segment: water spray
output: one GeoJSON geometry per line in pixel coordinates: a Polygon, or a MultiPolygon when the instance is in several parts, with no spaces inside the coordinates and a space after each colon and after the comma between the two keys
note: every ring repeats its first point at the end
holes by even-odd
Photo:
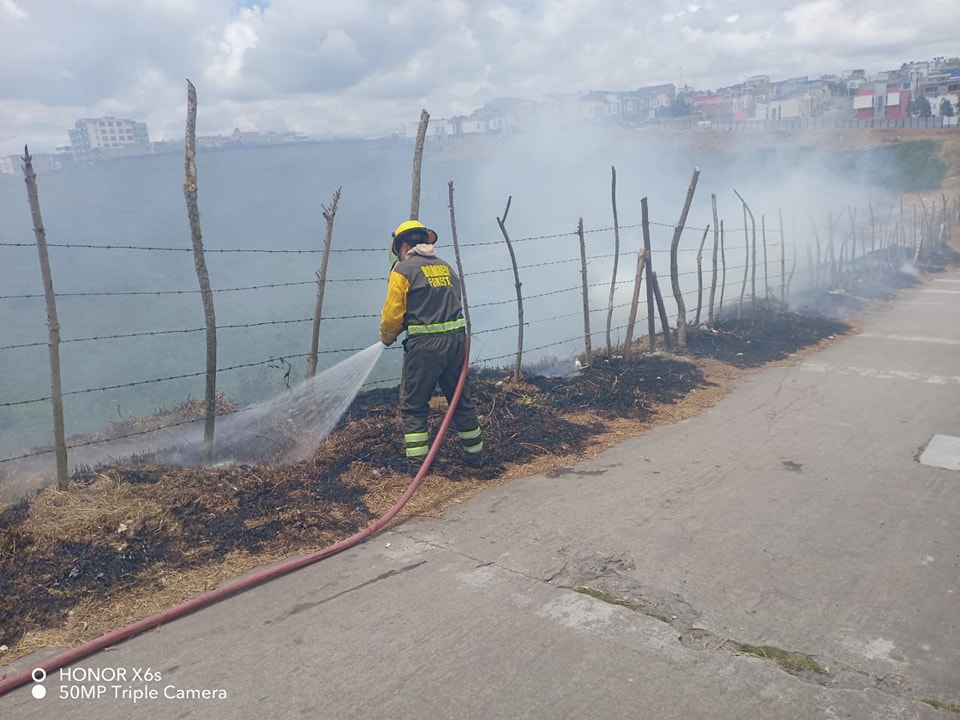
{"type": "MultiPolygon", "coordinates": [[[[248,575],[232,582],[204,593],[155,615],[130,624],[79,646],[38,662],[34,667],[0,679],[0,696],[30,682],[38,668],[48,674],[101,650],[238,593],[331,556],[358,544],[381,529],[394,518],[410,499],[420,484],[437,452],[451,423],[468,375],[469,359],[469,334],[465,346],[463,363],[459,379],[440,427],[420,470],[399,499],[383,516],[363,530],[346,539],[313,553],[292,558],[248,575]]],[[[361,353],[380,354],[384,346],[378,342],[379,349],[369,348],[361,353]]]]}

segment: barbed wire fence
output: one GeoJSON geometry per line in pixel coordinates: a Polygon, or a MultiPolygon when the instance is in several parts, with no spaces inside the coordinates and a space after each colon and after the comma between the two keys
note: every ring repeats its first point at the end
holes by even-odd
{"type": "MultiPolygon", "coordinates": [[[[878,279],[899,271],[904,261],[916,261],[941,249],[960,222],[960,200],[949,203],[945,197],[940,208],[924,209],[923,217],[901,213],[896,217],[878,218],[870,207],[869,224],[848,207],[828,220],[827,243],[821,243],[814,223],[815,244],[795,230],[788,239],[780,216],[779,227],[762,222],[763,266],[758,268],[756,227],[715,228],[650,221],[648,228],[682,234],[687,244],[677,250],[684,258],[682,271],[674,270],[682,288],[685,321],[701,316],[704,285],[715,284],[720,300],[712,331],[716,332],[733,314],[733,301],[723,308],[724,295],[749,299],[751,305],[759,302],[789,304],[793,297],[851,289],[868,278],[878,279]],[[705,273],[702,265],[704,240],[712,229],[722,268],[714,261],[705,273]],[[763,287],[747,289],[746,279],[749,270],[762,272],[763,287]],[[850,226],[840,232],[839,226],[845,212],[850,226]]],[[[571,240],[571,256],[517,264],[526,275],[549,269],[551,278],[569,278],[568,283],[552,289],[536,288],[523,299],[534,302],[534,313],[524,318],[524,327],[551,326],[548,335],[523,351],[538,354],[542,365],[565,360],[557,354],[584,342],[584,333],[576,331],[585,312],[602,320],[608,311],[603,292],[612,282],[600,272],[615,254],[596,250],[610,248],[615,227],[582,229],[592,253],[585,254],[586,266],[596,270],[584,286],[579,280],[581,257],[573,252],[578,229],[525,236],[512,241],[521,248],[539,241],[571,240]],[[587,287],[586,309],[562,311],[561,295],[580,302],[587,287]]],[[[520,323],[498,320],[518,301],[509,293],[510,277],[505,279],[498,299],[473,304],[474,365],[501,367],[515,354],[499,352],[500,344],[484,342],[500,333],[517,330],[520,323]]],[[[151,338],[186,338],[205,332],[205,327],[173,326],[126,332],[70,335],[69,328],[60,343],[95,348],[105,341],[151,338]]],[[[139,290],[98,289],[56,293],[65,308],[92,298],[163,298],[199,295],[201,290],[181,287],[161,287],[139,290]]],[[[61,393],[67,403],[92,394],[204,378],[203,370],[153,376],[144,362],[142,378],[124,383],[105,382],[61,393]]],[[[120,253],[144,253],[148,259],[156,254],[193,253],[191,248],[128,244],[47,242],[47,250],[97,253],[112,257],[120,253]]],[[[220,330],[247,331],[256,328],[287,328],[299,334],[303,324],[303,347],[307,348],[311,317],[288,317],[261,321],[222,324],[220,330]]],[[[385,275],[325,278],[325,282],[364,291],[356,293],[378,308],[385,275]]],[[[289,378],[291,361],[306,360],[307,354],[266,355],[259,360],[220,364],[216,372],[225,374],[257,367],[285,367],[289,378]]],[[[316,287],[317,278],[213,288],[213,294],[261,293],[282,288],[316,287]]],[[[207,255],[263,255],[318,256],[323,249],[245,248],[205,248],[207,255]]],[[[26,386],[26,397],[0,400],[0,413],[14,414],[17,409],[51,403],[53,396],[26,386]]],[[[464,271],[466,285],[482,284],[489,291],[496,275],[512,273],[509,266],[474,270],[467,266],[464,271]]],[[[323,320],[353,327],[370,322],[372,336],[379,312],[326,315],[323,320]]],[[[72,449],[152,432],[132,429],[127,434],[105,437],[71,434],[65,447],[72,449]]],[[[0,455],[0,473],[5,463],[54,453],[51,447],[35,447],[0,455]]],[[[41,341],[0,341],[0,358],[48,345],[41,341]]],[[[329,248],[332,257],[384,252],[382,247],[329,248]]],[[[331,359],[357,353],[364,348],[344,344],[318,351],[331,359]]],[[[44,293],[0,293],[0,304],[43,299],[44,293]]],[[[627,329],[624,314],[631,302],[614,303],[620,322],[611,328],[622,341],[627,329]]],[[[677,305],[668,301],[668,328],[660,327],[659,335],[673,332],[678,320],[677,305]]],[[[651,253],[654,267],[670,266],[670,249],[654,249],[651,253]]],[[[642,247],[622,247],[618,257],[629,268],[642,247]]],[[[35,247],[30,242],[0,242],[0,259],[6,250],[35,247]]],[[[502,245],[500,241],[463,243],[464,251],[502,245]]],[[[590,335],[602,347],[606,327],[599,321],[590,335]]],[[[371,380],[368,387],[396,385],[400,376],[371,380]]],[[[629,296],[634,278],[613,281],[629,296]]],[[[635,319],[640,328],[656,310],[649,308],[635,319]]],[[[176,427],[196,420],[174,420],[161,427],[176,427]]],[[[637,222],[618,226],[621,231],[642,228],[637,222]]],[[[106,417],[94,421],[104,428],[110,421],[106,417]]],[[[18,384],[5,377],[7,390],[18,384]]],[[[171,405],[184,398],[169,397],[171,405]]],[[[717,254],[708,247],[705,255],[717,254]]]]}

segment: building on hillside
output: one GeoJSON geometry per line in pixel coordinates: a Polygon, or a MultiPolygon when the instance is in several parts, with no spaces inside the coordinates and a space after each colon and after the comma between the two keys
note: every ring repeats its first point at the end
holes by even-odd
{"type": "MultiPolygon", "coordinates": [[[[501,133],[506,123],[503,118],[495,117],[484,118],[475,113],[468,116],[459,115],[449,118],[433,118],[428,122],[426,137],[438,139],[444,141],[457,141],[479,136],[491,132],[501,133]]],[[[409,122],[404,125],[404,137],[411,139],[416,139],[419,129],[419,121],[415,122],[409,122]]]]}
{"type": "Polygon", "coordinates": [[[456,116],[452,118],[452,129],[455,137],[474,136],[485,133],[487,130],[486,123],[478,117],[472,116],[456,116]]]}
{"type": "Polygon", "coordinates": [[[578,110],[578,122],[589,124],[602,124],[612,121],[616,121],[621,115],[621,100],[618,93],[603,91],[592,91],[579,94],[580,104],[578,110]]]}
{"type": "Polygon", "coordinates": [[[922,81],[918,90],[918,94],[922,92],[934,105],[931,99],[954,94],[960,93],[960,60],[954,65],[946,65],[934,68],[922,81]]]}
{"type": "Polygon", "coordinates": [[[858,120],[875,120],[904,119],[909,116],[910,86],[909,80],[905,82],[877,82],[861,85],[854,99],[854,109],[858,120]]]}
{"type": "Polygon", "coordinates": [[[69,131],[72,153],[74,162],[90,162],[103,159],[148,154],[152,151],[146,124],[132,120],[110,117],[77,119],[73,129],[69,131]]]}
{"type": "Polygon", "coordinates": [[[741,86],[736,86],[732,88],[725,88],[722,92],[693,95],[691,99],[692,113],[703,121],[725,123],[745,121],[753,117],[755,102],[755,95],[741,86]]]}
{"type": "MultiPolygon", "coordinates": [[[[296,131],[269,131],[265,132],[257,131],[242,131],[235,127],[230,136],[206,136],[202,138],[204,148],[218,148],[233,144],[246,145],[267,145],[296,143],[309,141],[309,137],[304,133],[296,131]]],[[[200,144],[201,138],[197,138],[200,144]]]]}
{"type": "Polygon", "coordinates": [[[811,82],[808,77],[804,76],[776,82],[774,85],[775,89],[775,94],[777,98],[788,98],[793,97],[809,88],[811,82]]]}
{"type": "Polygon", "coordinates": [[[829,105],[830,97],[829,90],[822,88],[797,93],[791,97],[779,98],[756,102],[754,117],[759,120],[774,121],[793,119],[808,119],[822,116],[829,105]]]}
{"type": "MultiPolygon", "coordinates": [[[[62,169],[72,163],[69,154],[57,153],[31,153],[31,162],[35,172],[40,173],[46,173],[62,169]]],[[[22,157],[18,155],[0,157],[0,174],[22,174],[23,162],[22,157]]]]}
{"type": "Polygon", "coordinates": [[[831,96],[838,97],[844,97],[849,95],[849,90],[847,84],[839,75],[833,74],[826,74],[820,76],[819,80],[823,87],[828,91],[831,96]]]}
{"type": "Polygon", "coordinates": [[[488,133],[499,134],[513,133],[522,130],[536,127],[541,111],[540,105],[533,100],[510,97],[500,97],[487,102],[480,108],[473,111],[472,116],[479,118],[485,122],[488,133]]]}
{"type": "MultiPolygon", "coordinates": [[[[454,134],[455,127],[452,119],[436,118],[431,118],[428,123],[425,137],[428,139],[433,138],[444,139],[454,134]]],[[[404,124],[404,136],[410,139],[416,139],[419,131],[419,121],[410,121],[404,124]]]]}
{"type": "Polygon", "coordinates": [[[641,88],[636,90],[618,93],[620,111],[619,120],[628,124],[636,124],[654,120],[662,116],[667,109],[671,107],[677,96],[676,86],[671,83],[641,88]]]}

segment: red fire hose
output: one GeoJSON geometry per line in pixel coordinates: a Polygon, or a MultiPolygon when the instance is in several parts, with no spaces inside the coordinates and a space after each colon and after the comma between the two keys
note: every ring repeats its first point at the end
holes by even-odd
{"type": "Polygon", "coordinates": [[[437,453],[450,424],[468,375],[469,359],[469,337],[467,335],[460,377],[438,432],[420,470],[399,499],[383,516],[356,534],[318,551],[289,559],[199,595],[152,616],[140,620],[40,662],[32,668],[0,680],[0,696],[32,680],[34,671],[41,668],[48,674],[101,650],[238,593],[329,557],[358,544],[381,529],[398,514],[416,491],[437,453]]]}

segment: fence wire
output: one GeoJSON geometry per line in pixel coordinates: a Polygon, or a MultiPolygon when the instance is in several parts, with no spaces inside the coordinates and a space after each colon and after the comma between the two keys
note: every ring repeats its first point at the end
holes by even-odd
{"type": "MultiPolygon", "coordinates": [[[[782,289],[788,285],[799,262],[796,257],[787,257],[786,238],[779,238],[780,230],[769,228],[764,235],[767,264],[791,263],[793,267],[788,276],[778,270],[764,273],[764,289],[758,294],[767,297],[773,283],[782,289]]],[[[102,297],[138,297],[190,296],[201,294],[199,289],[159,289],[120,291],[104,290],[57,293],[56,298],[70,301],[102,297]]],[[[204,327],[184,327],[63,338],[62,343],[95,343],[109,341],[194,334],[204,332],[204,327]]],[[[193,253],[193,248],[107,244],[47,243],[48,248],[105,252],[134,251],[168,253],[193,253]]],[[[64,398],[201,377],[205,371],[176,374],[67,391],[64,398]]],[[[683,290],[682,295],[691,318],[698,299],[710,291],[713,265],[709,267],[679,272],[678,277],[700,276],[708,280],[704,285],[683,290]]],[[[210,254],[318,255],[323,248],[302,249],[254,248],[208,248],[204,252],[210,254]]],[[[317,287],[318,279],[278,283],[272,282],[214,289],[215,293],[257,292],[285,288],[317,287]]],[[[717,284],[717,293],[737,288],[745,294],[747,280],[743,272],[751,266],[733,261],[723,265],[728,276],[725,285],[717,284]]],[[[308,353],[267,356],[259,360],[220,367],[216,372],[224,373],[307,358],[308,353]]],[[[217,325],[217,330],[240,330],[311,323],[312,316],[256,322],[217,325]]],[[[582,346],[586,338],[581,334],[522,349],[528,355],[562,347],[582,346]]],[[[523,296],[524,302],[583,292],[582,281],[568,286],[523,296]]],[[[580,256],[517,265],[517,272],[579,264],[580,256]]],[[[746,241],[741,245],[724,240],[724,256],[745,259],[743,255],[760,250],[760,243],[746,241]]],[[[581,317],[584,311],[578,310],[525,320],[524,327],[530,327],[581,317]]],[[[627,263],[637,256],[637,249],[619,253],[603,253],[586,256],[587,267],[615,258],[627,263]]],[[[517,322],[490,327],[474,322],[471,334],[480,337],[520,329],[517,322]]],[[[541,240],[579,237],[579,232],[574,231],[526,236],[510,241],[519,244],[541,240]]],[[[507,288],[505,298],[471,305],[470,310],[516,305],[517,299],[507,288]]],[[[476,278],[514,271],[513,265],[466,273],[468,291],[476,278]]],[[[323,321],[374,321],[378,313],[322,316],[323,321]]],[[[326,278],[327,283],[385,283],[385,276],[372,277],[326,278]]],[[[12,408],[51,401],[51,396],[42,396],[0,403],[0,408],[12,408]]],[[[141,435],[151,430],[106,439],[74,440],[67,447],[74,448],[141,435]]],[[[0,346],[0,352],[43,347],[48,342],[21,342],[0,346]]],[[[0,294],[0,301],[36,300],[45,297],[42,293],[0,294]]],[[[640,223],[583,230],[585,235],[640,228],[640,223]]],[[[0,458],[0,464],[51,453],[52,449],[42,448],[12,457],[0,458]]],[[[512,359],[516,352],[478,358],[477,363],[486,364],[512,359]]],[[[383,248],[330,249],[331,253],[383,253],[383,248]]],[[[360,352],[363,348],[339,348],[317,351],[321,356],[360,352]]],[[[588,283],[587,292],[610,289],[611,281],[588,283]]],[[[35,243],[0,242],[0,248],[35,248],[35,243]]],[[[462,248],[502,245],[504,240],[463,244],[462,248]]],[[[633,273],[627,280],[613,280],[614,289],[633,286],[633,273]]],[[[607,313],[610,307],[588,307],[589,318],[607,313]]],[[[688,225],[678,229],[689,232],[708,233],[711,228],[688,225]]],[[[399,377],[370,382],[365,387],[399,383],[399,377]]],[[[702,252],[698,242],[696,247],[680,247],[677,252],[687,255],[702,252]]],[[[724,238],[745,233],[745,228],[724,228],[724,238]]],[[[651,221],[650,226],[677,231],[678,225],[651,221]]],[[[597,340],[608,332],[605,328],[590,331],[590,340],[597,340]]],[[[646,327],[649,315],[636,317],[636,327],[646,327]]],[[[712,255],[714,244],[703,242],[703,254],[712,255]]],[[[670,253],[669,249],[660,248],[651,251],[657,258],[670,253]]],[[[621,311],[632,304],[628,302],[613,305],[612,310],[621,311]]],[[[622,333],[628,326],[620,324],[610,328],[611,332],[622,333]]],[[[195,423],[191,420],[172,423],[163,427],[195,423]]],[[[664,292],[665,301],[674,299],[672,293],[664,292]]],[[[676,320],[676,311],[667,319],[676,320]]],[[[809,268],[807,274],[819,271],[809,268]]]]}

